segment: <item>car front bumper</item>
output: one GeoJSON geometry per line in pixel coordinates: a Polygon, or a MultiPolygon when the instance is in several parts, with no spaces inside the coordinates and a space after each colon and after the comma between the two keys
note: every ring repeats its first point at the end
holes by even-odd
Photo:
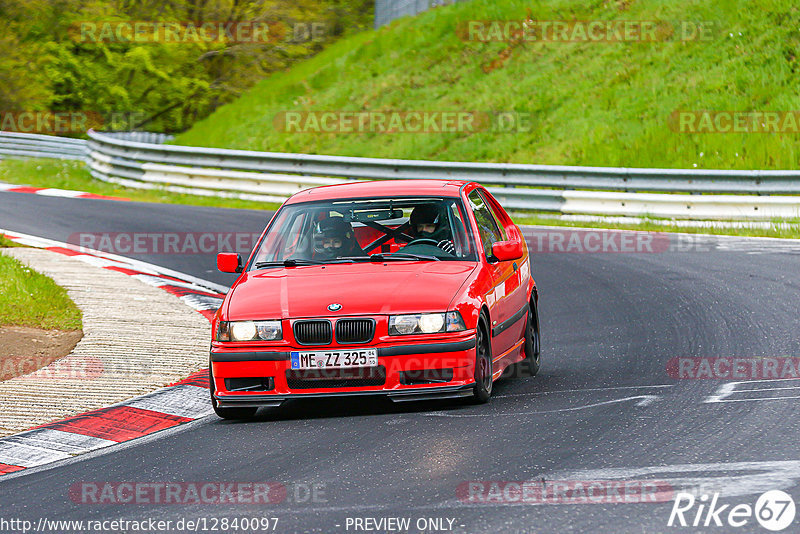
{"type": "Polygon", "coordinates": [[[214,383],[212,387],[219,407],[277,406],[290,399],[370,395],[384,395],[395,401],[405,401],[463,397],[471,395],[474,384],[475,336],[473,331],[454,339],[376,346],[379,366],[360,370],[370,372],[370,378],[360,382],[337,377],[358,374],[359,369],[337,370],[320,370],[319,374],[327,373],[322,378],[304,379],[291,369],[290,354],[291,350],[347,350],[348,347],[291,348],[279,350],[245,350],[220,346],[212,347],[210,356],[214,383]],[[262,380],[264,385],[249,391],[228,389],[233,380],[262,380]]]}

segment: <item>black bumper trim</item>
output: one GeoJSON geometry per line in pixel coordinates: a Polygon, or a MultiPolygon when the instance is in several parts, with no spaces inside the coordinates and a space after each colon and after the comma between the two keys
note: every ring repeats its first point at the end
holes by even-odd
{"type": "Polygon", "coordinates": [[[419,354],[427,354],[453,352],[457,352],[469,350],[475,347],[475,337],[464,341],[444,343],[439,343],[412,345],[404,345],[378,348],[378,356],[382,356],[386,357],[419,354]]]}
{"type": "Polygon", "coordinates": [[[211,351],[211,362],[232,362],[255,361],[286,361],[290,360],[290,352],[230,352],[220,353],[211,351]]]}
{"type": "MultiPolygon", "coordinates": [[[[420,354],[429,354],[466,351],[475,347],[475,337],[464,341],[411,345],[403,345],[377,348],[379,357],[387,357],[420,354]]],[[[290,352],[266,352],[262,351],[252,352],[215,352],[211,351],[211,362],[273,361],[290,361],[290,352]]],[[[319,347],[318,351],[331,350],[341,350],[340,347],[319,347]]],[[[307,347],[300,350],[309,350],[307,347]]]]}
{"type": "Polygon", "coordinates": [[[524,316],[525,316],[528,310],[528,306],[527,304],[524,306],[512,316],[508,319],[492,329],[492,337],[495,337],[514,324],[520,320],[524,316]]]}
{"type": "Polygon", "coordinates": [[[288,400],[293,400],[311,398],[321,398],[359,396],[387,396],[393,401],[398,402],[466,397],[472,393],[473,384],[455,386],[427,387],[423,389],[407,390],[387,390],[357,391],[351,392],[335,391],[320,393],[298,393],[271,395],[214,395],[219,407],[276,407],[288,400]]]}

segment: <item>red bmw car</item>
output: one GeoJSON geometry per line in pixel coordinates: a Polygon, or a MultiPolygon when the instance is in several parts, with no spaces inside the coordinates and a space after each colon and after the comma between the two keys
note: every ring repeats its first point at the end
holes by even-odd
{"type": "Polygon", "coordinates": [[[246,263],[236,254],[218,254],[217,263],[220,271],[241,273],[213,319],[210,358],[211,398],[216,413],[223,418],[248,418],[261,406],[277,406],[288,399],[357,395],[386,395],[394,401],[463,397],[482,403],[489,400],[494,382],[509,365],[517,364],[534,376],[541,365],[536,285],[532,278],[527,247],[519,228],[487,190],[474,182],[437,180],[359,182],[315,188],[295,194],[275,213],[246,263]]]}

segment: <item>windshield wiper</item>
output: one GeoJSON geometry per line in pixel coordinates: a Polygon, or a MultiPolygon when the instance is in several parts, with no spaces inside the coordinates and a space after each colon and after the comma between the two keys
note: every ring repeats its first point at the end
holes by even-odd
{"type": "Polygon", "coordinates": [[[328,263],[320,260],[302,259],[288,259],[281,261],[267,261],[257,262],[254,266],[258,269],[269,267],[291,267],[309,265],[316,265],[328,263]]]}
{"type": "Polygon", "coordinates": [[[288,259],[281,261],[271,261],[257,262],[254,266],[258,269],[269,267],[291,267],[317,265],[321,265],[339,263],[355,263],[353,258],[342,257],[344,258],[334,258],[326,260],[302,259],[288,259]]]}
{"type": "Polygon", "coordinates": [[[428,255],[424,255],[400,252],[394,252],[392,253],[381,253],[373,254],[369,257],[371,261],[380,261],[391,260],[406,261],[410,260],[429,261],[440,261],[439,257],[428,255]]]}

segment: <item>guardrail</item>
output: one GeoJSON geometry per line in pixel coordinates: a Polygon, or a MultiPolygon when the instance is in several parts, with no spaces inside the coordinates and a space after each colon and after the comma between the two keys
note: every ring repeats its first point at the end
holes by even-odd
{"type": "Polygon", "coordinates": [[[282,165],[273,165],[262,153],[236,150],[213,149],[155,144],[126,141],[90,130],[88,165],[93,176],[98,179],[131,187],[146,188],[165,188],[171,191],[208,196],[232,197],[262,201],[281,202],[293,194],[307,188],[344,182],[346,180],[327,177],[307,176],[303,174],[281,174],[282,165]]]}
{"type": "MultiPolygon", "coordinates": [[[[754,171],[614,168],[423,161],[262,152],[181,146],[135,141],[89,130],[86,159],[92,175],[98,179],[137,188],[163,188],[177,192],[278,202],[303,189],[357,179],[415,179],[436,178],[474,180],[483,184],[509,209],[567,214],[604,215],[710,220],[714,219],[751,220],[800,217],[800,171],[754,171]]],[[[49,138],[45,151],[53,151],[60,142],[49,138]]]]}
{"type": "Polygon", "coordinates": [[[169,134],[153,132],[131,131],[126,131],[122,132],[104,132],[103,135],[119,140],[144,143],[157,144],[161,144],[174,139],[174,136],[169,134]]]}
{"type": "Polygon", "coordinates": [[[16,157],[36,157],[66,159],[85,159],[87,155],[87,140],[44,135],[0,131],[0,155],[16,157]]]}

